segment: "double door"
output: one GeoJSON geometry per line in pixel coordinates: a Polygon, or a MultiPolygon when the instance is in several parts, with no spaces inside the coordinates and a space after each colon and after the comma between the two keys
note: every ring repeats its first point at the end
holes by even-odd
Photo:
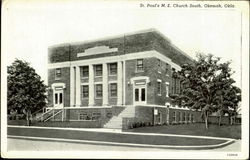
{"type": "Polygon", "coordinates": [[[63,90],[58,90],[54,91],[54,107],[62,108],[63,106],[63,90]]]}
{"type": "Polygon", "coordinates": [[[134,89],[134,104],[146,104],[146,87],[144,86],[135,86],[134,89]]]}

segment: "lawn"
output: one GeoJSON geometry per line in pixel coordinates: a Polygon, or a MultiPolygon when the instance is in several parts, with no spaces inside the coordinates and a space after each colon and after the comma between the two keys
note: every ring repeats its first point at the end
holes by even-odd
{"type": "Polygon", "coordinates": [[[126,130],[124,131],[129,132],[134,132],[149,133],[153,133],[172,134],[189,135],[208,136],[217,137],[230,138],[237,139],[241,139],[241,125],[225,125],[219,126],[214,124],[210,124],[208,130],[205,129],[205,125],[202,123],[196,123],[192,124],[172,125],[165,126],[161,126],[143,127],[126,130]]]}
{"type": "Polygon", "coordinates": [[[226,140],[208,139],[195,138],[183,137],[161,136],[147,135],[136,135],[116,133],[95,132],[91,131],[68,130],[51,129],[41,128],[30,128],[8,127],[8,135],[17,136],[39,137],[58,138],[68,139],[85,140],[93,141],[108,142],[129,143],[144,144],[161,145],[186,146],[190,146],[190,150],[192,146],[201,145],[211,145],[220,144],[226,142],[226,140]]]}

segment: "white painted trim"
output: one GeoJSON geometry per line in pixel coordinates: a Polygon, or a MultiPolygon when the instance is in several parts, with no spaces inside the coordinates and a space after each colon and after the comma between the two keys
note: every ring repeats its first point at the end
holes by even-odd
{"type": "Polygon", "coordinates": [[[112,106],[86,106],[78,107],[80,106],[76,107],[64,107],[64,109],[91,109],[94,108],[92,109],[97,108],[112,108],[112,106]]]}
{"type": "Polygon", "coordinates": [[[172,68],[176,68],[174,69],[179,70],[182,68],[180,66],[171,61],[171,59],[160,53],[155,50],[149,50],[151,51],[136,52],[122,55],[116,56],[103,57],[90,59],[79,60],[73,61],[70,63],[69,61],[64,62],[52,63],[48,64],[48,69],[60,68],[65,67],[70,67],[71,63],[73,66],[81,66],[82,64],[87,65],[94,64],[111,63],[121,61],[137,59],[142,59],[154,57],[160,59],[166,63],[170,64],[172,68]]]}
{"type": "Polygon", "coordinates": [[[55,87],[61,87],[62,86],[64,90],[66,87],[65,83],[53,83],[51,86],[54,91],[55,87]]]}
{"type": "Polygon", "coordinates": [[[108,65],[107,63],[103,63],[102,67],[103,71],[103,80],[102,78],[103,82],[103,97],[102,101],[103,100],[102,104],[104,105],[108,105],[109,102],[108,101],[109,90],[108,87],[108,65]]]}
{"type": "Polygon", "coordinates": [[[161,79],[157,79],[157,82],[162,82],[162,80],[161,79]]]}
{"type": "Polygon", "coordinates": [[[94,84],[94,67],[93,65],[89,65],[89,106],[93,106],[94,104],[95,93],[94,84]]]}
{"type": "Polygon", "coordinates": [[[169,85],[169,82],[165,82],[166,85],[169,85]]]}
{"type": "Polygon", "coordinates": [[[74,106],[74,99],[75,101],[74,92],[75,92],[74,89],[75,91],[74,82],[74,67],[70,67],[70,106],[74,106]]]}
{"type": "Polygon", "coordinates": [[[94,82],[95,86],[97,84],[103,84],[103,82],[101,81],[97,82],[94,82]]]}
{"type": "Polygon", "coordinates": [[[130,79],[132,85],[133,83],[134,85],[134,81],[137,80],[146,80],[146,83],[149,83],[150,82],[150,78],[147,76],[136,76],[138,77],[134,77],[130,79]]]}
{"type": "Polygon", "coordinates": [[[113,52],[118,52],[118,48],[111,48],[108,46],[97,46],[90,48],[86,49],[83,53],[77,53],[77,57],[89,56],[92,55],[101,54],[113,52]]]}
{"type": "Polygon", "coordinates": [[[117,83],[117,80],[111,80],[113,81],[108,81],[109,85],[111,83],[117,83]]]}
{"type": "Polygon", "coordinates": [[[123,93],[123,82],[122,84],[123,78],[123,72],[122,61],[118,61],[117,64],[117,105],[122,105],[123,103],[122,97],[123,93]]]}
{"type": "Polygon", "coordinates": [[[76,77],[75,75],[76,79],[75,78],[76,83],[75,81],[76,87],[75,86],[76,90],[75,93],[76,101],[76,105],[79,106],[81,105],[81,87],[80,82],[81,84],[80,71],[80,67],[78,66],[76,66],[76,77]]]}
{"type": "Polygon", "coordinates": [[[89,85],[89,83],[88,82],[84,82],[80,84],[81,86],[84,85],[89,85]]]}

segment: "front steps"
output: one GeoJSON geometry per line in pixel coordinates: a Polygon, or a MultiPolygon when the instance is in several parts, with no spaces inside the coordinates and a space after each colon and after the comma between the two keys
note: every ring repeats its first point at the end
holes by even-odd
{"type": "Polygon", "coordinates": [[[135,106],[127,106],[121,113],[116,116],[113,116],[104,126],[104,128],[117,129],[122,129],[122,119],[125,118],[131,118],[135,117],[135,106]]]}

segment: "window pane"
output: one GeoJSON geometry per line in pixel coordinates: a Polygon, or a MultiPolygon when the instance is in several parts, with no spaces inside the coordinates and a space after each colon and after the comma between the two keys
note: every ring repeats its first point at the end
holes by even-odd
{"type": "Polygon", "coordinates": [[[85,66],[81,69],[83,69],[82,72],[82,76],[84,77],[88,77],[89,75],[89,70],[88,66],[85,66]]]}
{"type": "Polygon", "coordinates": [[[86,84],[84,87],[83,85],[83,89],[82,94],[83,92],[83,97],[88,97],[89,88],[86,84]]]}
{"type": "Polygon", "coordinates": [[[102,97],[102,84],[98,84],[97,86],[96,84],[96,97],[102,97]]]}
{"type": "Polygon", "coordinates": [[[109,65],[110,67],[110,75],[114,75],[117,74],[117,63],[113,63],[109,65]]]}
{"type": "Polygon", "coordinates": [[[61,78],[61,69],[59,68],[60,69],[56,69],[55,72],[55,79],[57,80],[61,78]]]}
{"type": "Polygon", "coordinates": [[[141,101],[145,101],[145,88],[142,88],[141,91],[141,101]]]}
{"type": "Polygon", "coordinates": [[[110,93],[111,97],[116,97],[117,95],[117,84],[116,83],[112,83],[111,85],[110,83],[110,93]]]}
{"type": "Polygon", "coordinates": [[[139,101],[139,89],[135,89],[135,101],[139,101]]]}
{"type": "Polygon", "coordinates": [[[58,94],[56,92],[55,97],[55,104],[58,104],[58,94]]]}
{"type": "Polygon", "coordinates": [[[137,62],[137,71],[142,71],[143,69],[143,59],[138,59],[137,62]]]}
{"type": "Polygon", "coordinates": [[[63,97],[61,92],[60,94],[59,101],[60,104],[62,104],[63,97]]]}
{"type": "Polygon", "coordinates": [[[102,65],[96,65],[95,68],[95,76],[102,76],[102,65]]]}

